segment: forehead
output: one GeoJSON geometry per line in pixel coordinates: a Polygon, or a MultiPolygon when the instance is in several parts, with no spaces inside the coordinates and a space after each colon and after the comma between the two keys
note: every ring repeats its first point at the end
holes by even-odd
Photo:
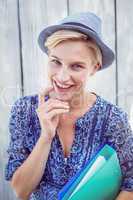
{"type": "Polygon", "coordinates": [[[49,56],[50,56],[54,55],[63,60],[68,60],[72,59],[70,60],[76,61],[77,59],[81,61],[87,62],[91,60],[92,56],[92,52],[90,48],[88,46],[87,42],[83,41],[78,41],[66,40],[68,41],[63,41],[56,46],[50,50],[50,52],[49,56]]]}

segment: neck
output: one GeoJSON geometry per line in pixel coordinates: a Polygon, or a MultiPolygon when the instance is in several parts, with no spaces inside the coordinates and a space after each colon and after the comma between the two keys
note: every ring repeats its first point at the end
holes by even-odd
{"type": "Polygon", "coordinates": [[[64,113],[60,115],[59,120],[59,126],[60,126],[65,123],[64,122],[69,124],[71,120],[72,124],[73,124],[73,120],[74,120],[78,117],[82,116],[86,111],[87,110],[92,107],[92,106],[96,100],[96,95],[95,95],[92,93],[86,92],[88,93],[84,93],[84,95],[81,95],[80,98],[73,98],[73,102],[71,101],[69,102],[70,108],[69,112],[68,113],[64,113]]]}
{"type": "Polygon", "coordinates": [[[82,109],[86,106],[89,99],[89,93],[83,92],[80,93],[73,96],[72,100],[69,101],[70,111],[70,112],[74,112],[82,109]]]}

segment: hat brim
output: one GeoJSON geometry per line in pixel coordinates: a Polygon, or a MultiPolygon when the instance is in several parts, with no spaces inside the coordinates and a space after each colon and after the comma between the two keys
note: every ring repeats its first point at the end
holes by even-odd
{"type": "Polygon", "coordinates": [[[87,29],[83,27],[76,26],[76,25],[63,24],[61,25],[54,25],[46,27],[39,35],[38,39],[38,43],[42,51],[48,54],[48,50],[46,46],[44,44],[47,38],[52,34],[57,31],[62,30],[71,30],[83,33],[87,35],[94,40],[99,47],[101,51],[102,55],[102,67],[99,69],[101,70],[105,68],[106,68],[113,63],[115,56],[113,52],[99,37],[94,31],[87,29]]]}

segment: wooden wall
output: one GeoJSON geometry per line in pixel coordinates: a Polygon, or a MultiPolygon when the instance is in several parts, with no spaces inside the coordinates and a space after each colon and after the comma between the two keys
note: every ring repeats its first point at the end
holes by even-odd
{"type": "Polygon", "coordinates": [[[131,123],[133,118],[133,77],[132,68],[133,58],[132,54],[133,48],[133,19],[132,15],[133,7],[133,0],[101,0],[36,0],[38,1],[30,0],[26,1],[22,0],[0,0],[0,122],[1,120],[0,132],[0,199],[5,200],[14,200],[16,199],[8,183],[4,179],[4,169],[7,158],[6,150],[9,142],[8,122],[11,105],[14,101],[22,95],[35,94],[45,85],[47,81],[46,70],[47,56],[42,53],[37,44],[37,38],[39,33],[46,25],[54,23],[59,19],[64,17],[69,14],[84,11],[91,11],[99,15],[103,21],[103,36],[104,40],[114,51],[116,55],[115,61],[111,67],[103,71],[96,74],[88,84],[88,88],[90,88],[108,100],[120,106],[129,113],[131,123]]]}

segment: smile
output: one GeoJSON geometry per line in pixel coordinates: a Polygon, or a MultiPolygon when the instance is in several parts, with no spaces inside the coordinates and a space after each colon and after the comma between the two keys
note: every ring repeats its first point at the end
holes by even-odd
{"type": "Polygon", "coordinates": [[[52,83],[54,83],[54,87],[60,92],[64,92],[67,91],[73,87],[73,85],[68,86],[64,86],[60,84],[55,81],[52,83]]]}

